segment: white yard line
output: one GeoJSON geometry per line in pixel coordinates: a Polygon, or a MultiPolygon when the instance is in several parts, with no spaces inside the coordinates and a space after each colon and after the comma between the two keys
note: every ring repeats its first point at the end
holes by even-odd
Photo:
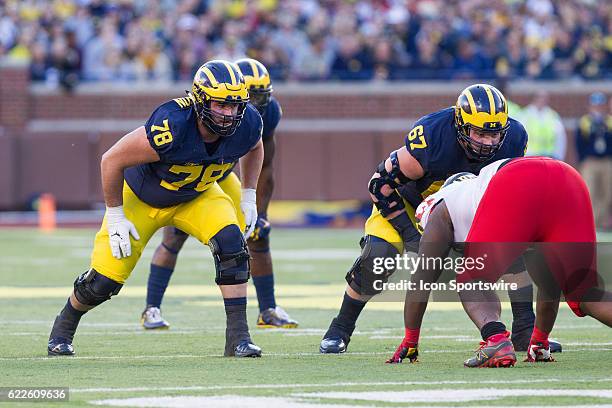
{"type": "MultiPolygon", "coordinates": [[[[320,387],[329,388],[337,387],[362,386],[403,386],[422,385],[426,386],[449,385],[475,385],[474,381],[460,380],[444,380],[440,381],[408,381],[354,382],[318,383],[292,384],[255,384],[233,385],[198,386],[156,387],[141,387],[107,388],[103,387],[95,388],[71,388],[70,393],[112,393],[135,392],[166,391],[201,391],[214,390],[267,388],[271,389],[316,388],[320,387]]],[[[564,383],[571,380],[565,379],[546,377],[548,378],[517,380],[479,380],[476,384],[488,384],[495,385],[545,383],[564,383]]],[[[594,379],[572,379],[571,382],[576,383],[601,383],[612,382],[612,378],[596,378],[594,379]]]]}
{"type": "Polygon", "coordinates": [[[565,346],[612,346],[612,342],[563,342],[562,345],[565,346]]]}
{"type": "MultiPolygon", "coordinates": [[[[289,397],[256,397],[232,395],[226,395],[222,396],[187,396],[149,397],[118,399],[112,399],[89,401],[91,404],[111,406],[142,407],[186,408],[214,407],[233,408],[242,408],[246,407],[253,408],[354,408],[354,405],[324,404],[316,402],[300,401],[300,399],[289,397]]],[[[363,408],[370,408],[362,405],[363,408]]]]}
{"type": "MultiPolygon", "coordinates": [[[[90,401],[90,404],[112,406],[144,407],[185,408],[215,407],[232,408],[242,408],[246,407],[253,408],[354,408],[356,405],[345,405],[333,403],[329,404],[292,398],[280,397],[253,397],[235,396],[204,396],[158,397],[150,397],[119,399],[111,399],[90,401]]],[[[608,404],[598,404],[594,405],[572,405],[571,408],[610,408],[612,405],[608,404]]],[[[470,408],[474,406],[449,406],[435,405],[431,406],[423,405],[418,405],[418,408],[470,408]]],[[[567,408],[569,405],[546,405],[552,408],[567,408]]],[[[533,406],[521,405],[521,408],[541,408],[541,406],[533,406]]],[[[516,406],[500,406],[496,405],[495,408],[516,408],[516,406]]],[[[366,405],[359,405],[360,408],[373,408],[376,406],[366,405]]],[[[402,403],[401,407],[407,406],[402,403]]]]}
{"type": "MultiPolygon", "coordinates": [[[[222,354],[179,354],[177,355],[139,355],[117,356],[81,356],[59,357],[40,356],[34,357],[1,357],[0,361],[32,361],[51,362],[60,359],[64,361],[79,360],[155,360],[170,359],[211,358],[222,357],[222,354]]],[[[263,357],[301,357],[308,356],[324,358],[345,358],[344,355],[369,356],[381,355],[386,356],[391,356],[392,351],[370,352],[350,352],[335,356],[330,356],[322,354],[318,352],[275,353],[274,353],[263,351],[263,357]]],[[[469,353],[473,351],[473,347],[469,349],[460,349],[420,350],[419,353],[450,354],[469,353]]],[[[574,349],[562,351],[565,354],[572,352],[587,351],[612,351],[612,348],[572,348],[574,349]]]]}
{"type": "MultiPolygon", "coordinates": [[[[402,391],[332,392],[302,393],[293,395],[310,398],[315,397],[330,399],[345,399],[375,402],[386,402],[397,403],[408,402],[412,403],[425,402],[440,402],[444,403],[478,401],[487,401],[498,400],[505,397],[530,396],[545,397],[559,396],[574,397],[585,397],[612,398],[612,390],[570,389],[520,389],[488,388],[466,388],[460,389],[414,390],[402,391]]],[[[545,399],[541,401],[546,405],[545,399]]]]}

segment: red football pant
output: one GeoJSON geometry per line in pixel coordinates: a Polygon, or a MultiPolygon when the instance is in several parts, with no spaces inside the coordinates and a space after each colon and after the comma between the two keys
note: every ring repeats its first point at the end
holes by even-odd
{"type": "Polygon", "coordinates": [[[584,315],[579,308],[579,301],[586,291],[597,285],[596,258],[596,235],[591,201],[586,184],[575,169],[563,162],[541,157],[517,158],[501,168],[492,179],[480,203],[466,241],[465,256],[474,258],[486,256],[483,269],[472,268],[459,276],[458,281],[465,282],[477,279],[496,282],[517,257],[521,255],[532,243],[538,242],[545,259],[548,268],[573,311],[580,316],[584,315]]]}

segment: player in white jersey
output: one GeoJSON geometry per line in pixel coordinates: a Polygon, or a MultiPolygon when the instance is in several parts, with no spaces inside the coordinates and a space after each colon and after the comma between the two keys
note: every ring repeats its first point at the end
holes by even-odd
{"type": "MultiPolygon", "coordinates": [[[[429,197],[417,208],[416,215],[423,232],[419,252],[422,257],[446,257],[451,248],[457,248],[459,243],[465,243],[464,254],[466,259],[487,256],[483,268],[471,267],[457,277],[457,282],[497,281],[511,263],[529,248],[536,248],[528,256],[528,271],[538,286],[538,313],[526,361],[551,361],[548,336],[554,325],[561,291],[573,312],[579,316],[589,315],[612,327],[612,294],[597,288],[597,275],[595,253],[595,232],[590,199],[585,184],[576,171],[567,164],[547,158],[532,157],[500,160],[484,167],[478,176],[467,173],[459,173],[448,179],[442,189],[429,197]]],[[[483,340],[475,356],[463,363],[469,367],[494,367],[515,365],[516,357],[505,326],[500,320],[500,302],[495,292],[483,290],[460,291],[460,296],[466,312],[480,330],[483,340]]],[[[405,310],[406,336],[388,363],[398,363],[405,359],[417,361],[419,332],[429,296],[429,290],[415,290],[407,292],[405,310]]],[[[412,276],[412,281],[437,282],[442,270],[421,268],[412,276]]]]}

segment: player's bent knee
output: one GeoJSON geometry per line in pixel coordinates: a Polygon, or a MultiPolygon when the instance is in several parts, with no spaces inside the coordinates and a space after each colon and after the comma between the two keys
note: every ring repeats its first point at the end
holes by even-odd
{"type": "Polygon", "coordinates": [[[362,295],[376,295],[382,291],[380,283],[387,282],[388,278],[393,274],[395,268],[386,268],[385,264],[382,260],[389,258],[395,258],[400,252],[390,243],[380,238],[370,235],[366,235],[361,239],[360,244],[362,250],[361,254],[357,259],[349,271],[346,276],[346,281],[353,290],[362,295]]]}
{"type": "Polygon", "coordinates": [[[74,294],[79,303],[89,306],[97,306],[119,293],[123,285],[99,273],[93,268],[78,277],[74,283],[74,294]]]}
{"type": "Polygon", "coordinates": [[[209,242],[215,262],[216,274],[215,282],[219,285],[236,285],[248,282],[250,267],[248,249],[242,233],[237,225],[229,225],[217,233],[209,242]]]}

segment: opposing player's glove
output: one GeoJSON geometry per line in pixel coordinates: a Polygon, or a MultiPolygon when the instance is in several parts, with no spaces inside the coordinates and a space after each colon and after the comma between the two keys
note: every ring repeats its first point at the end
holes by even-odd
{"type": "Polygon", "coordinates": [[[408,359],[410,363],[418,362],[418,345],[414,343],[411,343],[404,339],[397,349],[392,357],[385,362],[391,364],[402,363],[406,359],[408,359]]]}
{"type": "Polygon", "coordinates": [[[257,221],[255,225],[255,228],[252,235],[250,236],[250,240],[254,241],[258,241],[258,240],[267,238],[270,233],[271,225],[267,218],[266,214],[258,215],[257,221]]]}
{"type": "Polygon", "coordinates": [[[115,207],[107,207],[106,212],[107,226],[109,237],[109,241],[112,254],[115,258],[120,259],[123,257],[129,257],[131,254],[131,250],[130,233],[134,238],[135,240],[139,240],[139,235],[133,223],[126,218],[123,210],[123,206],[119,206],[115,207]]]}
{"type": "Polygon", "coordinates": [[[241,201],[240,206],[242,211],[244,215],[246,227],[246,231],[244,235],[245,239],[249,238],[253,232],[255,228],[257,220],[256,193],[255,189],[246,188],[241,190],[241,201]]]}

